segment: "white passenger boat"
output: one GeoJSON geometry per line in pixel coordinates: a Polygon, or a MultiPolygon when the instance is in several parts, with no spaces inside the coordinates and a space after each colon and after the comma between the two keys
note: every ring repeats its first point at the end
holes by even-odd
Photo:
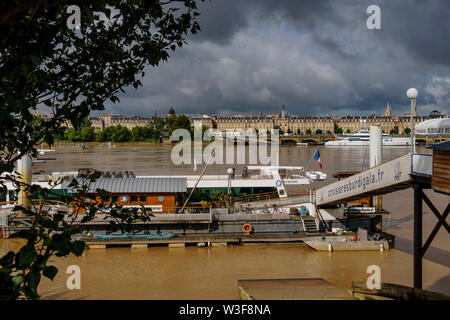
{"type": "Polygon", "coordinates": [[[316,181],[322,181],[328,176],[322,172],[304,172],[304,167],[288,166],[248,166],[243,168],[241,173],[236,172],[235,168],[232,175],[203,175],[200,179],[200,175],[176,176],[178,177],[187,177],[187,189],[195,187],[200,190],[207,190],[211,192],[215,190],[223,190],[229,187],[239,194],[244,190],[248,193],[253,194],[266,192],[277,191],[280,198],[284,198],[288,197],[285,186],[299,186],[308,185],[316,181]]]}
{"type": "MultiPolygon", "coordinates": [[[[333,141],[329,141],[325,143],[325,146],[369,146],[370,134],[370,130],[360,129],[356,133],[342,136],[337,139],[333,141]]],[[[411,138],[407,137],[392,137],[385,133],[382,133],[382,141],[384,146],[406,146],[410,145],[411,138]]]]}

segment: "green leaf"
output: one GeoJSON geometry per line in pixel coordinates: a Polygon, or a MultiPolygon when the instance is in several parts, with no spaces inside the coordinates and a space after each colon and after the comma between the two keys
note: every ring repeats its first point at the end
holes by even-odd
{"type": "Polygon", "coordinates": [[[40,270],[34,269],[29,273],[27,274],[25,278],[27,281],[27,285],[25,288],[25,294],[26,298],[31,299],[38,299],[39,297],[38,293],[37,292],[37,288],[39,284],[41,276],[41,275],[39,271],[40,270]]]}
{"type": "Polygon", "coordinates": [[[47,266],[43,271],[43,275],[51,280],[53,280],[57,273],[58,273],[58,269],[56,267],[52,266],[47,266]]]}
{"type": "Polygon", "coordinates": [[[9,266],[13,263],[15,255],[15,254],[13,251],[9,251],[7,254],[0,259],[0,266],[4,267],[9,266]]]}
{"type": "Polygon", "coordinates": [[[12,269],[10,268],[0,268],[0,275],[8,275],[8,276],[12,273],[12,269]]]}
{"type": "Polygon", "coordinates": [[[16,256],[16,261],[17,267],[23,267],[28,265],[36,260],[37,256],[34,246],[30,245],[25,245],[27,246],[22,247],[16,256]]]}
{"type": "Polygon", "coordinates": [[[82,241],[81,241],[78,240],[71,243],[71,252],[75,254],[77,256],[81,256],[85,248],[85,243],[82,241]]]}
{"type": "Polygon", "coordinates": [[[12,278],[12,282],[14,283],[14,286],[20,286],[20,285],[24,280],[25,279],[23,275],[17,275],[12,278]]]}

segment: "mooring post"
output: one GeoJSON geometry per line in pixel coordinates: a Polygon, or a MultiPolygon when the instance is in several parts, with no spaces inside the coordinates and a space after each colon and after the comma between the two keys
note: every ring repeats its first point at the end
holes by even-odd
{"type": "Polygon", "coordinates": [[[414,187],[414,270],[413,268],[414,276],[414,287],[422,290],[422,227],[422,191],[423,193],[422,186],[416,184],[414,187]]]}
{"type": "MultiPolygon", "coordinates": [[[[370,145],[369,149],[370,153],[369,152],[370,159],[369,164],[371,168],[382,164],[383,153],[382,130],[382,126],[370,126],[370,139],[369,143],[370,145]]],[[[375,208],[377,214],[381,214],[382,210],[382,196],[372,196],[373,201],[373,205],[375,208]]]]}
{"type": "MultiPolygon", "coordinates": [[[[28,154],[24,154],[17,162],[17,171],[20,175],[19,180],[22,183],[19,190],[18,195],[18,205],[22,207],[26,210],[31,210],[31,202],[29,188],[32,184],[32,157],[28,154]]],[[[17,214],[21,217],[25,216],[25,212],[23,210],[19,210],[17,214]]]]}

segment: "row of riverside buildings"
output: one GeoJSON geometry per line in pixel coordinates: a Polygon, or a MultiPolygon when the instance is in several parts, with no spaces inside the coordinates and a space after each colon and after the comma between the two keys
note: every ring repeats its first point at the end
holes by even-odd
{"type": "MultiPolygon", "coordinates": [[[[317,116],[311,116],[291,115],[287,113],[285,106],[283,106],[280,113],[264,115],[205,115],[191,118],[191,125],[201,124],[211,128],[216,128],[221,131],[230,130],[234,130],[245,131],[249,129],[261,130],[266,129],[269,131],[273,129],[279,129],[286,133],[299,134],[316,133],[317,130],[321,130],[323,134],[335,132],[337,128],[342,128],[343,132],[355,132],[360,129],[362,124],[366,129],[373,125],[381,125],[384,132],[389,133],[402,134],[406,128],[410,128],[410,114],[406,114],[399,116],[393,116],[391,113],[391,107],[388,103],[384,115],[377,115],[373,114],[368,116],[347,115],[342,117],[338,117],[333,115],[317,116]]],[[[416,124],[432,118],[438,118],[449,117],[440,114],[437,110],[432,112],[427,116],[419,116],[415,110],[413,118],[416,124]]]]}
{"type": "MultiPolygon", "coordinates": [[[[410,127],[410,114],[396,115],[391,115],[391,107],[388,102],[384,115],[378,115],[374,114],[367,116],[348,115],[341,117],[332,115],[318,116],[292,115],[288,113],[284,105],[279,113],[271,114],[246,115],[242,114],[232,115],[205,115],[190,117],[191,125],[203,125],[209,128],[215,128],[221,131],[231,130],[240,131],[245,131],[249,129],[262,130],[267,130],[280,129],[283,133],[301,134],[315,133],[320,129],[323,134],[335,132],[337,128],[342,128],[342,132],[355,132],[360,129],[362,122],[367,129],[372,125],[381,125],[384,132],[388,133],[403,134],[405,129],[410,127]]],[[[122,115],[106,114],[102,116],[90,118],[91,125],[96,131],[100,131],[107,127],[120,125],[130,130],[137,126],[146,126],[156,117],[167,119],[167,116],[162,116],[155,114],[154,117],[130,116],[122,115]]],[[[449,115],[442,115],[437,111],[433,111],[427,116],[419,116],[414,110],[414,120],[415,124],[419,123],[432,118],[445,118],[449,115]]],[[[174,113],[172,108],[170,113],[174,113]]]]}

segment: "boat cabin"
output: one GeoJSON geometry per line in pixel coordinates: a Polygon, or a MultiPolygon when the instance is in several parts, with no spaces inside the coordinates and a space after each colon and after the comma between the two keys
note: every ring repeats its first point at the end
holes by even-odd
{"type": "MultiPolygon", "coordinates": [[[[125,178],[116,178],[100,177],[94,182],[89,184],[88,194],[90,195],[90,200],[94,203],[103,203],[107,204],[114,203],[119,206],[122,206],[126,208],[139,207],[143,206],[156,213],[173,213],[180,204],[180,200],[186,192],[187,188],[186,178],[176,177],[160,177],[154,178],[150,177],[142,178],[131,177],[125,178]],[[98,189],[106,191],[106,193],[97,192],[98,189]]],[[[66,187],[72,191],[75,200],[78,194],[76,190],[68,185],[66,187]]],[[[88,184],[81,178],[76,178],[79,184],[88,184]]]]}

